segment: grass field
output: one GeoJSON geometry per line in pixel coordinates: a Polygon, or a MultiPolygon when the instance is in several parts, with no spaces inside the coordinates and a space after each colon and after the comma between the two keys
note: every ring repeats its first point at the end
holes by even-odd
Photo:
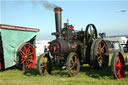
{"type": "MultiPolygon", "coordinates": [[[[89,65],[83,65],[85,66],[81,67],[81,71],[80,72],[77,76],[73,77],[68,77],[67,72],[66,74],[66,70],[61,70],[57,69],[57,68],[52,71],[52,74],[45,76],[40,76],[36,68],[36,65],[34,69],[26,71],[22,71],[15,68],[8,69],[2,72],[0,72],[0,85],[128,85],[128,63],[127,63],[126,67],[126,71],[125,75],[126,74],[124,78],[118,80],[114,79],[112,75],[111,70],[110,64],[109,63],[109,67],[103,70],[95,70],[88,66],[89,65]]],[[[124,56],[128,55],[128,53],[126,54],[124,54],[124,56]]],[[[112,56],[112,54],[109,55],[112,56]]],[[[111,56],[110,59],[111,61],[111,56]]]]}

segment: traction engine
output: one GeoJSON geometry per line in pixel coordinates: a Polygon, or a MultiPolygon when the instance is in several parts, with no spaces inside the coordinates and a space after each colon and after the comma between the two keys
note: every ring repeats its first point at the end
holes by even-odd
{"type": "Polygon", "coordinates": [[[82,29],[78,31],[76,30],[74,30],[74,26],[69,24],[69,21],[66,22],[68,23],[64,23],[64,27],[62,29],[61,22],[61,15],[62,9],[58,7],[54,9],[55,15],[56,28],[56,32],[55,32],[51,34],[56,36],[56,39],[50,42],[49,48],[45,48],[45,50],[44,54],[40,55],[37,64],[38,70],[41,75],[45,75],[52,72],[51,71],[52,67],[55,66],[66,67],[67,73],[68,71],[69,76],[74,76],[78,74],[80,70],[80,66],[81,66],[84,64],[88,64],[93,67],[97,69],[106,67],[108,66],[109,56],[108,48],[106,42],[102,39],[98,39],[97,31],[95,25],[91,24],[88,24],[85,30],[82,29]]]}

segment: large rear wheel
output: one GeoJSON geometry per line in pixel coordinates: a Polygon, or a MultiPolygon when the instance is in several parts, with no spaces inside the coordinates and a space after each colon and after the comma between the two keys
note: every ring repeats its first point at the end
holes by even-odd
{"type": "Polygon", "coordinates": [[[90,58],[94,68],[99,69],[99,68],[103,68],[108,66],[109,58],[109,54],[107,45],[105,41],[101,39],[98,39],[93,42],[95,44],[92,44],[91,51],[92,51],[91,54],[91,58],[90,58]]]}

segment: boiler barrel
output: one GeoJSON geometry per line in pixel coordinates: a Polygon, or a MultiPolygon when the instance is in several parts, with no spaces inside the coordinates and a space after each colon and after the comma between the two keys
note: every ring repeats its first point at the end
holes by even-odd
{"type": "Polygon", "coordinates": [[[64,40],[55,40],[51,42],[49,48],[50,51],[53,56],[55,55],[64,54],[68,54],[70,52],[75,52],[77,47],[77,45],[73,42],[68,42],[64,40]]]}

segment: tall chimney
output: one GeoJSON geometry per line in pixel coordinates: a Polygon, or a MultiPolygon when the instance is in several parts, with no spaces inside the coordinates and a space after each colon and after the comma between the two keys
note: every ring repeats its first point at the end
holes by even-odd
{"type": "Polygon", "coordinates": [[[62,9],[59,7],[55,7],[57,8],[54,8],[55,15],[55,19],[56,29],[56,38],[61,38],[61,34],[60,36],[61,33],[62,25],[62,21],[61,17],[62,19],[61,15],[62,9]]]}

